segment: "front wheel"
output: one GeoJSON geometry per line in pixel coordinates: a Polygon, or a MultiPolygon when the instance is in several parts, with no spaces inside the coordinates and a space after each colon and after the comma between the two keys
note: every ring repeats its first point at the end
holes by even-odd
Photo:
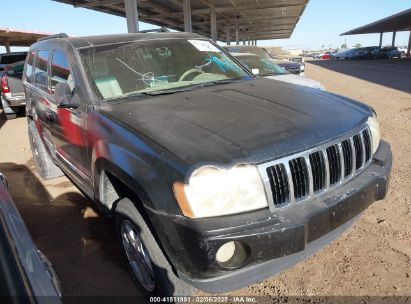
{"type": "Polygon", "coordinates": [[[128,198],[124,198],[117,204],[115,221],[116,227],[117,237],[122,247],[123,254],[130,267],[132,276],[137,285],[144,295],[149,296],[189,296],[196,290],[182,281],[176,276],[147,224],[134,205],[128,198]]]}

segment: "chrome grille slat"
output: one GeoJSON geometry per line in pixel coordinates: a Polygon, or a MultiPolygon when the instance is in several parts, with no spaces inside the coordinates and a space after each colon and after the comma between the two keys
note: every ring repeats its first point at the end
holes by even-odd
{"type": "Polygon", "coordinates": [[[351,136],[350,141],[352,157],[352,166],[351,175],[353,176],[355,174],[356,170],[356,156],[354,144],[353,138],[351,136]]]}
{"type": "Polygon", "coordinates": [[[340,176],[340,182],[342,182],[344,180],[345,176],[345,164],[343,152],[342,148],[342,144],[340,143],[337,144],[337,145],[339,153],[340,159],[340,171],[341,169],[340,176]]]}
{"type": "Polygon", "coordinates": [[[290,197],[290,203],[294,203],[295,202],[294,185],[292,182],[291,170],[290,169],[288,162],[285,165],[285,167],[287,175],[289,189],[290,197]]]}
{"type": "Polygon", "coordinates": [[[372,144],[371,135],[368,126],[360,128],[351,134],[333,142],[302,152],[270,162],[261,164],[258,167],[263,180],[270,209],[274,211],[279,208],[309,199],[314,196],[318,196],[332,188],[342,184],[353,178],[361,172],[364,167],[372,161],[372,144]]]}
{"type": "Polygon", "coordinates": [[[305,155],[305,161],[307,169],[309,185],[309,196],[312,196],[314,193],[313,177],[311,165],[310,160],[308,155],[305,155]]]}
{"type": "Polygon", "coordinates": [[[364,138],[362,133],[362,131],[359,135],[361,147],[361,157],[362,163],[361,161],[361,165],[360,169],[361,168],[365,165],[366,159],[366,153],[365,149],[364,138]]]}

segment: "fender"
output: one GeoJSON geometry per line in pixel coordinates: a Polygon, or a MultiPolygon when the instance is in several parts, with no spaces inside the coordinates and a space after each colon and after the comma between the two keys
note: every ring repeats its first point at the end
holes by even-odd
{"type": "MultiPolygon", "coordinates": [[[[100,202],[101,175],[103,171],[111,174],[136,194],[143,203],[145,205],[155,209],[148,194],[142,189],[147,189],[146,187],[156,179],[156,173],[152,168],[151,164],[140,158],[134,154],[120,146],[110,143],[105,143],[102,141],[98,141],[95,145],[92,156],[92,171],[95,199],[100,202]]],[[[110,209],[112,206],[104,206],[110,209]]]]}

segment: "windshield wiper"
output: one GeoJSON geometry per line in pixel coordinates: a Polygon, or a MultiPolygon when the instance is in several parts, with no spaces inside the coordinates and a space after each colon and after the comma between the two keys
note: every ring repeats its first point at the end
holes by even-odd
{"type": "Polygon", "coordinates": [[[184,86],[184,87],[168,89],[155,91],[137,92],[127,95],[128,98],[144,97],[151,96],[157,96],[171,94],[179,92],[183,92],[190,91],[196,88],[200,88],[205,86],[202,84],[192,84],[194,85],[184,86]]]}
{"type": "Polygon", "coordinates": [[[193,90],[197,88],[202,88],[220,84],[225,84],[237,82],[243,80],[243,78],[234,78],[230,79],[224,79],[220,80],[212,81],[196,84],[194,84],[182,87],[162,90],[154,91],[137,92],[128,94],[126,97],[129,98],[134,98],[151,96],[155,96],[166,95],[175,93],[180,92],[185,92],[193,90]]]}

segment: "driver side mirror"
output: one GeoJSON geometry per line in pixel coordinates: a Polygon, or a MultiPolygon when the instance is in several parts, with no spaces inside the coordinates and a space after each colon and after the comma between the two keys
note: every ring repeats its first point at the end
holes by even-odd
{"type": "Polygon", "coordinates": [[[7,75],[9,76],[13,76],[15,73],[16,72],[12,69],[10,69],[7,71],[7,75]]]}
{"type": "Polygon", "coordinates": [[[77,98],[73,98],[73,93],[68,83],[66,82],[59,82],[61,83],[57,83],[54,89],[54,97],[58,105],[58,107],[63,108],[72,108],[74,109],[79,107],[79,103],[77,98]]]}

